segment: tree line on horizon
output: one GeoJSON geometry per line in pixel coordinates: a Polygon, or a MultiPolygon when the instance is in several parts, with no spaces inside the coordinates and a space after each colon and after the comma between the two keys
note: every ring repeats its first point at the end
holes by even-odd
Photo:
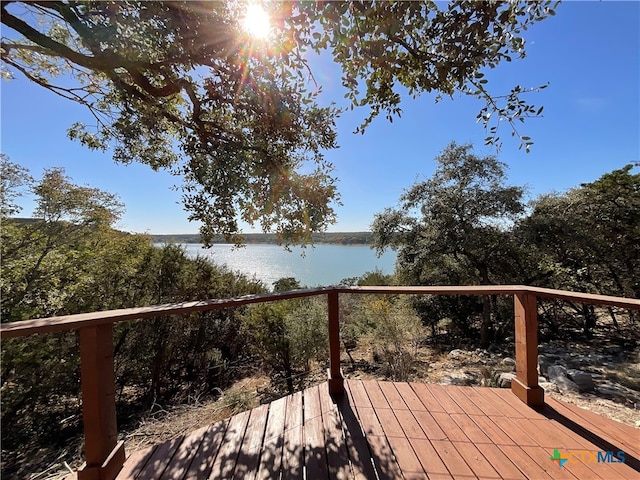
{"type": "MultiPolygon", "coordinates": [[[[374,240],[372,232],[314,232],[311,236],[311,244],[364,245],[372,245],[374,240]]],[[[199,234],[149,234],[153,243],[179,243],[202,244],[202,239],[199,234]]],[[[278,245],[282,244],[282,240],[274,233],[243,233],[243,243],[248,244],[265,244],[278,245]]],[[[211,244],[222,244],[233,243],[226,240],[223,235],[214,235],[211,240],[211,244]]]]}
{"type": "MultiPolygon", "coordinates": [[[[312,244],[355,245],[372,245],[374,241],[373,233],[369,231],[353,232],[355,231],[348,231],[346,232],[316,232],[312,234],[312,244]]],[[[201,234],[158,234],[146,233],[152,243],[157,244],[202,244],[201,234]]],[[[259,244],[282,245],[282,242],[278,235],[273,233],[243,233],[243,244],[259,244]]],[[[23,217],[13,217],[12,221],[18,223],[27,224],[42,221],[37,218],[23,217]]],[[[233,244],[233,242],[228,242],[223,235],[215,235],[210,242],[213,244],[233,244]]]]}

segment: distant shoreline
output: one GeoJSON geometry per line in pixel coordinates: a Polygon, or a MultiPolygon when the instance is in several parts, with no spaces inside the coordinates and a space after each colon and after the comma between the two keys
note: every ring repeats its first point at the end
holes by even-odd
{"type": "MultiPolygon", "coordinates": [[[[313,233],[312,238],[314,244],[356,245],[371,245],[373,242],[373,236],[372,232],[324,232],[322,233],[313,233]]],[[[153,243],[179,243],[198,244],[202,242],[199,234],[150,234],[153,243]]],[[[248,233],[244,235],[244,242],[248,244],[279,244],[276,234],[248,233]]],[[[220,235],[214,238],[212,243],[222,244],[226,244],[224,237],[220,235]]]]}
{"type": "MultiPolygon", "coordinates": [[[[366,231],[364,232],[325,232],[312,234],[312,244],[357,245],[373,245],[373,233],[366,231]]],[[[197,244],[202,243],[200,234],[195,233],[191,234],[147,234],[151,239],[153,243],[174,243],[197,244]]],[[[251,244],[272,244],[279,245],[280,243],[276,234],[254,233],[246,233],[244,236],[244,243],[251,244]]],[[[43,221],[40,219],[34,218],[14,217],[10,219],[20,224],[29,224],[43,221]]],[[[222,235],[218,235],[213,239],[212,243],[219,244],[228,244],[222,235]]]]}

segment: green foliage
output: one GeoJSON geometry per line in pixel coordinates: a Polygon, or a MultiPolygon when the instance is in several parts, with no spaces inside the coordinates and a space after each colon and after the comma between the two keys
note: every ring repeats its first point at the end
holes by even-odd
{"type": "Polygon", "coordinates": [[[632,165],[606,174],[596,181],[582,185],[561,195],[544,195],[535,202],[532,214],[520,226],[521,232],[538,250],[542,256],[541,261],[550,274],[548,282],[558,288],[578,289],[636,298],[640,296],[640,211],[640,174],[632,172],[632,165]]]}
{"type": "MultiPolygon", "coordinates": [[[[640,174],[632,172],[632,164],[604,175],[596,181],[582,185],[563,194],[550,194],[542,196],[534,202],[532,214],[518,226],[518,233],[530,245],[540,273],[538,284],[555,288],[583,291],[636,298],[640,297],[640,207],[640,174]]],[[[591,308],[577,310],[584,318],[584,332],[590,335],[596,320],[591,308]]]]}
{"type": "MultiPolygon", "coordinates": [[[[316,298],[308,299],[284,300],[279,302],[254,305],[249,308],[243,318],[244,329],[251,339],[254,353],[260,357],[268,373],[272,375],[274,386],[278,387],[277,382],[284,380],[289,393],[293,393],[296,373],[310,370],[312,360],[326,361],[328,348],[326,303],[316,298]]],[[[291,278],[283,278],[274,283],[275,291],[283,291],[279,287],[296,286],[298,282],[291,278]]]]}
{"type": "MultiPolygon", "coordinates": [[[[240,321],[235,311],[221,310],[176,317],[161,317],[150,321],[126,322],[116,327],[116,355],[119,384],[137,387],[150,401],[178,401],[192,394],[209,394],[217,388],[225,387],[233,375],[229,362],[242,358],[247,341],[240,331],[240,321]]],[[[212,264],[204,258],[189,259],[181,246],[167,245],[160,249],[149,247],[143,258],[142,267],[129,281],[133,282],[139,295],[144,295],[145,299],[136,304],[152,304],[178,302],[186,300],[234,297],[263,291],[261,286],[212,264]]]]}
{"type": "Polygon", "coordinates": [[[371,346],[374,361],[380,362],[383,368],[381,373],[386,377],[396,381],[406,381],[410,379],[416,359],[417,348],[424,335],[421,323],[410,304],[397,298],[366,295],[347,299],[348,305],[341,305],[341,336],[348,352],[352,349],[351,343],[371,346]]]}
{"type": "Polygon", "coordinates": [[[167,169],[182,178],[184,204],[193,220],[203,221],[202,238],[208,243],[216,233],[238,242],[238,220],[261,225],[265,231],[274,230],[284,242],[309,243],[311,232],[321,230],[334,221],[333,203],[339,200],[330,164],[323,159],[323,150],[335,148],[334,107],[319,107],[315,101],[318,91],[307,91],[306,63],[283,61],[295,57],[283,38],[274,39],[274,46],[254,44],[240,26],[241,9],[227,2],[59,2],[38,4],[2,5],[2,23],[18,34],[18,40],[2,40],[3,62],[39,85],[88,108],[96,120],[94,128],[76,122],[69,130],[69,137],[92,149],[113,149],[116,162],[142,162],[156,169],[167,169]]]}
{"type": "MultiPolygon", "coordinates": [[[[38,218],[27,223],[4,217],[0,225],[2,256],[1,298],[2,322],[189,300],[232,297],[265,291],[263,286],[215,265],[204,258],[190,259],[182,248],[173,244],[155,249],[147,236],[125,234],[109,227],[122,207],[115,197],[99,190],[75,185],[60,170],[52,169],[30,185],[36,200],[38,218]]],[[[247,341],[240,331],[240,321],[235,311],[213,311],[177,318],[162,318],[116,324],[114,333],[118,403],[126,405],[150,406],[152,402],[178,402],[192,395],[214,394],[237,376],[234,365],[243,359],[247,341]]],[[[1,379],[3,456],[7,451],[10,458],[22,451],[65,444],[80,431],[78,341],[76,332],[2,340],[1,379]]],[[[12,190],[6,188],[2,208],[12,203],[12,190]]],[[[12,171],[29,176],[24,169],[14,167],[12,171]]],[[[10,475],[13,467],[3,470],[3,475],[10,475]]]]}
{"type": "MultiPolygon", "coordinates": [[[[397,273],[401,282],[412,285],[510,283],[509,279],[518,275],[513,259],[518,246],[511,234],[513,223],[524,211],[522,200],[523,188],[505,185],[505,165],[492,156],[479,157],[474,154],[470,145],[459,146],[452,142],[436,159],[437,167],[432,179],[417,182],[401,196],[399,208],[388,209],[376,215],[372,226],[377,248],[381,251],[388,246],[398,250],[397,273]]],[[[462,331],[469,332],[468,319],[456,311],[457,307],[447,299],[438,296],[422,306],[434,313],[438,311],[453,319],[462,331]]],[[[481,333],[481,343],[486,347],[489,341],[493,322],[488,301],[484,299],[481,333]]],[[[430,322],[438,322],[438,317],[430,317],[430,322]]]]}
{"type": "Polygon", "coordinates": [[[315,360],[325,362],[328,358],[327,306],[323,298],[299,299],[295,308],[288,312],[285,318],[285,323],[292,349],[294,363],[307,370],[311,368],[310,361],[315,360]]]}
{"type": "Polygon", "coordinates": [[[281,292],[298,289],[302,288],[298,280],[293,277],[280,278],[280,279],[273,283],[273,292],[281,292]]]}
{"type": "Polygon", "coordinates": [[[251,306],[243,319],[244,327],[252,339],[254,353],[260,356],[266,370],[277,378],[284,378],[286,382],[289,393],[293,393],[294,389],[293,384],[294,365],[293,364],[291,343],[285,323],[285,319],[287,312],[287,305],[283,302],[275,304],[271,303],[251,306]]]}
{"type": "MultiPolygon", "coordinates": [[[[156,169],[167,169],[182,178],[184,204],[192,220],[201,221],[203,242],[209,243],[219,234],[232,241],[241,241],[238,219],[276,233],[283,243],[310,243],[312,232],[323,230],[336,219],[333,207],[339,200],[332,165],[325,161],[322,152],[336,147],[335,119],[340,112],[334,107],[317,105],[319,90],[309,69],[307,51],[329,51],[341,68],[350,105],[371,107],[360,132],[381,112],[390,120],[400,113],[401,91],[413,96],[433,92],[450,96],[457,91],[480,98],[486,104],[478,116],[490,131],[489,142],[497,142],[497,125],[505,119],[516,133],[514,122],[542,112],[520,98],[531,89],[515,86],[508,95],[490,93],[483,71],[525,55],[522,31],[554,13],[552,2],[401,2],[270,2],[267,7],[276,27],[268,42],[254,42],[242,28],[243,2],[144,2],[60,1],[56,2],[3,2],[1,20],[13,35],[2,39],[3,76],[10,77],[16,72],[56,94],[87,107],[96,125],[72,124],[67,135],[92,149],[113,149],[115,161],[145,163],[156,169]]],[[[518,135],[528,150],[530,138],[518,135]]]]}
{"type": "Polygon", "coordinates": [[[491,95],[484,72],[502,63],[525,57],[525,41],[522,34],[531,25],[555,13],[556,2],[487,2],[457,1],[444,4],[432,2],[328,2],[318,11],[313,3],[302,7],[323,27],[312,33],[311,47],[318,51],[329,48],[343,71],[343,84],[347,89],[346,97],[353,106],[370,106],[370,113],[358,130],[362,132],[378,114],[383,113],[389,121],[401,114],[401,93],[407,91],[412,98],[424,93],[437,92],[436,102],[442,96],[453,96],[457,91],[481,99],[486,105],[477,116],[489,132],[488,143],[499,143],[498,126],[501,121],[507,121],[528,151],[532,143],[529,137],[521,136],[515,128],[514,121],[541,114],[542,109],[529,104],[521,98],[522,94],[545,87],[544,85],[533,89],[516,86],[506,95],[491,95]]]}
{"type": "MultiPolygon", "coordinates": [[[[418,345],[424,334],[422,325],[413,305],[403,297],[372,295],[340,295],[340,339],[353,367],[357,364],[350,353],[359,346],[371,351],[374,363],[381,365],[380,374],[392,380],[407,381],[413,372],[418,345]]],[[[384,285],[377,282],[366,283],[367,280],[378,279],[375,271],[366,273],[361,278],[365,283],[356,283],[360,285],[384,285]]]]}
{"type": "Polygon", "coordinates": [[[358,277],[352,277],[346,278],[340,281],[340,285],[359,286],[386,286],[393,285],[395,280],[394,275],[385,274],[377,268],[372,271],[366,272],[362,275],[358,277]]]}
{"type": "MultiPolygon", "coordinates": [[[[87,296],[93,297],[92,285],[96,283],[94,276],[94,262],[101,261],[101,254],[108,255],[110,241],[116,233],[110,228],[120,216],[122,205],[115,196],[93,188],[74,185],[61,169],[50,169],[45,171],[41,179],[29,187],[36,198],[35,221],[21,225],[9,218],[3,220],[1,253],[3,261],[3,273],[0,285],[2,318],[3,322],[58,315],[80,311],[83,305],[88,305],[87,296]]],[[[3,210],[12,208],[3,206],[3,210]]]]}
{"type": "Polygon", "coordinates": [[[26,338],[8,339],[2,341],[2,385],[1,389],[2,401],[1,409],[3,453],[30,445],[62,447],[68,438],[77,435],[80,431],[80,392],[78,336],[75,332],[60,334],[53,334],[26,338]]]}
{"type": "MultiPolygon", "coordinates": [[[[640,178],[631,165],[606,174],[596,181],[582,185],[563,194],[546,194],[533,201],[531,214],[525,215],[522,199],[523,188],[505,185],[504,165],[493,157],[479,158],[471,153],[471,147],[452,144],[436,159],[438,166],[432,178],[415,184],[401,196],[399,206],[376,215],[373,225],[373,232],[379,252],[388,247],[398,250],[396,277],[400,283],[412,285],[524,284],[637,298],[640,293],[640,178]]],[[[413,305],[425,325],[430,326],[433,335],[438,334],[444,324],[451,340],[476,339],[476,326],[480,325],[480,344],[486,347],[492,338],[499,340],[511,334],[513,326],[510,302],[496,296],[468,297],[426,296],[414,299],[413,305]]],[[[574,313],[582,317],[584,334],[592,334],[598,315],[591,306],[580,307],[573,305],[574,313]]]]}
{"type": "Polygon", "coordinates": [[[0,220],[4,221],[8,217],[18,214],[21,209],[15,202],[16,198],[21,197],[33,182],[33,178],[29,174],[27,169],[10,161],[8,156],[4,154],[0,154],[0,220]]]}

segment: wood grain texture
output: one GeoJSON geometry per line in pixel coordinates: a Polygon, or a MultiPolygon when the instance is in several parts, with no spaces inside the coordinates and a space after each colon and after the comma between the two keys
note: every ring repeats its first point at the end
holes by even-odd
{"type": "Polygon", "coordinates": [[[640,478],[633,447],[639,438],[636,430],[555,400],[539,411],[528,408],[507,390],[352,380],[346,380],[344,396],[331,397],[325,383],[309,388],[162,444],[130,455],[118,478],[145,480],[168,478],[177,480],[208,478],[312,479],[316,480],[420,479],[424,480],[558,478],[577,479],[640,478]],[[562,468],[549,458],[557,448],[566,455],[570,452],[606,450],[605,445],[630,447],[629,463],[602,463],[582,461],[576,456],[562,468]],[[463,407],[468,403],[460,396],[466,392],[478,407],[466,412],[463,407]],[[444,403],[431,412],[422,400],[428,391],[428,405],[441,399],[444,403]]]}

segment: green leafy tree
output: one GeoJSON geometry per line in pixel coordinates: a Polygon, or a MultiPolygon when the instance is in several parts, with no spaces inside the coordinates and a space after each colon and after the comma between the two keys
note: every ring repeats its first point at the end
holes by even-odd
{"type": "Polygon", "coordinates": [[[395,280],[393,275],[385,274],[377,268],[372,271],[369,271],[358,277],[349,277],[340,281],[340,285],[359,286],[388,286],[393,285],[395,280]]]}
{"type": "MultiPolygon", "coordinates": [[[[245,331],[250,336],[254,351],[262,360],[266,369],[272,376],[275,387],[280,380],[284,380],[289,393],[295,392],[295,378],[297,373],[309,370],[311,359],[327,359],[327,316],[326,305],[319,303],[317,299],[295,299],[250,306],[243,318],[245,331]]],[[[299,284],[295,278],[287,277],[274,282],[274,291],[278,292],[298,288],[299,284]]]]}
{"type": "Polygon", "coordinates": [[[294,393],[294,367],[291,340],[286,327],[285,319],[288,313],[287,303],[283,302],[262,304],[250,307],[243,320],[247,334],[251,337],[254,351],[262,359],[265,368],[272,376],[275,381],[284,378],[289,393],[294,393]]]}
{"type": "MultiPolygon", "coordinates": [[[[209,395],[217,388],[224,388],[233,375],[230,363],[242,360],[248,339],[241,332],[240,320],[234,310],[220,310],[177,317],[159,317],[151,321],[127,322],[118,325],[116,331],[116,353],[118,380],[120,386],[136,386],[143,395],[148,405],[154,402],[174,402],[184,400],[189,396],[209,395]]],[[[143,305],[239,296],[264,291],[261,285],[213,264],[205,258],[189,258],[184,249],[177,245],[168,244],[161,248],[155,248],[149,245],[138,257],[140,261],[139,268],[129,273],[128,282],[134,286],[137,293],[134,305],[143,305]]]]}
{"type": "MultiPolygon", "coordinates": [[[[542,196],[534,202],[533,211],[518,227],[518,235],[525,239],[535,249],[538,269],[544,273],[544,285],[556,288],[639,298],[640,294],[640,195],[640,174],[634,173],[632,164],[604,175],[596,181],[584,184],[563,194],[550,194],[542,196]]],[[[584,319],[584,332],[590,334],[595,325],[597,316],[591,306],[582,306],[578,308],[584,319]]]]}
{"type": "MultiPolygon", "coordinates": [[[[497,127],[501,119],[511,123],[515,133],[514,121],[542,112],[520,97],[529,90],[518,85],[508,94],[490,94],[483,71],[525,55],[524,29],[554,13],[552,2],[484,2],[458,1],[440,5],[432,2],[272,2],[267,6],[275,27],[268,42],[258,42],[241,29],[244,3],[228,2],[55,1],[49,2],[2,2],[1,22],[11,32],[1,42],[5,78],[18,73],[52,92],[86,107],[95,119],[95,125],[73,124],[68,135],[92,149],[112,148],[116,162],[142,162],[156,169],[168,169],[182,178],[184,204],[192,219],[202,222],[203,240],[209,242],[219,233],[240,242],[238,219],[276,232],[283,242],[308,243],[312,232],[322,230],[336,219],[333,207],[339,200],[331,165],[323,159],[323,151],[336,147],[335,119],[338,109],[317,105],[317,89],[308,67],[306,51],[328,51],[343,68],[343,81],[351,106],[369,106],[370,112],[361,128],[382,112],[390,119],[400,114],[401,91],[416,96],[429,91],[449,96],[457,91],[480,98],[485,104],[478,116],[489,130],[488,143],[497,141],[497,127]]],[[[531,140],[521,135],[521,140],[528,149],[531,140]]]]}
{"type": "MultiPolygon", "coordinates": [[[[47,169],[39,180],[33,180],[26,169],[10,162],[5,156],[3,160],[2,221],[0,225],[2,266],[0,293],[2,322],[81,312],[88,304],[92,311],[96,305],[88,300],[88,296],[96,300],[89,286],[96,274],[94,260],[107,245],[106,239],[122,208],[116,197],[100,190],[73,184],[61,169],[47,169]],[[22,189],[35,195],[36,207],[33,219],[24,222],[4,215],[19,213],[15,199],[22,189]]],[[[2,400],[3,448],[19,450],[26,445],[62,445],[66,439],[78,432],[79,367],[77,335],[71,332],[6,340],[2,342],[2,400]]]]}
{"type": "Polygon", "coordinates": [[[302,287],[297,279],[293,277],[284,277],[279,279],[273,283],[273,292],[281,292],[299,289],[302,287]]]}
{"type": "Polygon", "coordinates": [[[6,154],[0,154],[0,220],[4,221],[9,217],[16,215],[21,211],[21,207],[16,203],[16,199],[23,195],[28,191],[33,182],[33,179],[26,168],[18,164],[11,162],[6,154]]]}
{"type": "MultiPolygon", "coordinates": [[[[417,182],[400,197],[399,207],[393,209],[389,208],[376,216],[372,225],[376,247],[381,251],[388,247],[398,250],[397,270],[401,281],[414,285],[437,284],[487,284],[502,283],[509,278],[505,266],[512,264],[514,240],[510,231],[514,222],[524,211],[522,200],[523,188],[505,185],[505,165],[492,156],[480,157],[474,154],[471,146],[452,143],[436,158],[437,170],[429,180],[417,182]]],[[[490,298],[484,297],[481,343],[488,346],[492,321],[490,298]]]]}
{"type": "MultiPolygon", "coordinates": [[[[100,190],[75,184],[59,169],[47,169],[39,180],[33,180],[26,169],[10,162],[4,157],[2,165],[2,216],[0,226],[2,263],[1,290],[2,322],[189,300],[232,297],[265,291],[262,285],[213,264],[204,258],[191,259],[180,246],[153,247],[148,236],[127,234],[111,228],[122,208],[116,197],[100,190]],[[27,220],[8,217],[3,213],[18,214],[17,196],[24,191],[33,193],[36,203],[35,218],[27,220]]],[[[154,402],[165,404],[213,394],[238,375],[233,366],[244,357],[247,344],[235,312],[222,310],[195,314],[179,318],[159,318],[145,321],[120,323],[115,326],[115,356],[119,403],[131,408],[146,408],[154,402]]],[[[1,410],[3,455],[2,476],[22,478],[33,472],[24,470],[48,459],[41,451],[69,445],[81,432],[78,338],[76,331],[3,340],[1,366],[1,410]]]]}
{"type": "Polygon", "coordinates": [[[556,280],[558,288],[570,288],[631,297],[640,296],[640,241],[640,174],[632,172],[632,164],[604,175],[594,182],[584,184],[565,193],[544,195],[535,202],[533,212],[522,224],[522,234],[560,266],[556,280]],[[565,268],[565,274],[559,273],[565,268]]]}
{"type": "Polygon", "coordinates": [[[100,232],[108,232],[122,212],[122,205],[115,196],[98,189],[73,184],[62,169],[47,169],[39,181],[34,183],[31,189],[36,198],[35,220],[19,225],[13,219],[5,219],[3,223],[1,248],[3,261],[2,290],[2,322],[67,313],[75,308],[76,294],[87,279],[87,271],[91,266],[92,260],[104,245],[100,232]]]}
{"type": "Polygon", "coordinates": [[[428,1],[412,2],[327,2],[321,10],[314,5],[305,4],[300,8],[323,27],[313,32],[311,46],[319,52],[326,48],[330,49],[336,62],[343,67],[343,84],[348,90],[347,97],[354,106],[369,106],[370,112],[358,131],[362,132],[375,117],[382,112],[390,122],[394,116],[401,115],[401,92],[406,91],[414,98],[423,93],[437,92],[436,102],[444,95],[451,96],[457,92],[479,98],[485,103],[477,117],[487,128],[489,135],[486,139],[487,144],[499,143],[498,128],[501,121],[509,122],[513,135],[517,134],[527,151],[532,144],[529,137],[518,135],[514,121],[541,114],[542,109],[529,104],[521,98],[522,94],[545,87],[527,88],[517,85],[508,93],[501,95],[491,94],[483,71],[525,56],[525,41],[522,34],[529,26],[555,13],[554,9],[559,2],[490,2],[456,1],[441,5],[428,1]]]}
{"type": "Polygon", "coordinates": [[[311,360],[316,360],[325,364],[328,359],[328,333],[327,322],[328,316],[325,298],[318,297],[298,300],[295,307],[285,315],[285,324],[291,342],[294,364],[308,371],[312,368],[311,360]]]}

